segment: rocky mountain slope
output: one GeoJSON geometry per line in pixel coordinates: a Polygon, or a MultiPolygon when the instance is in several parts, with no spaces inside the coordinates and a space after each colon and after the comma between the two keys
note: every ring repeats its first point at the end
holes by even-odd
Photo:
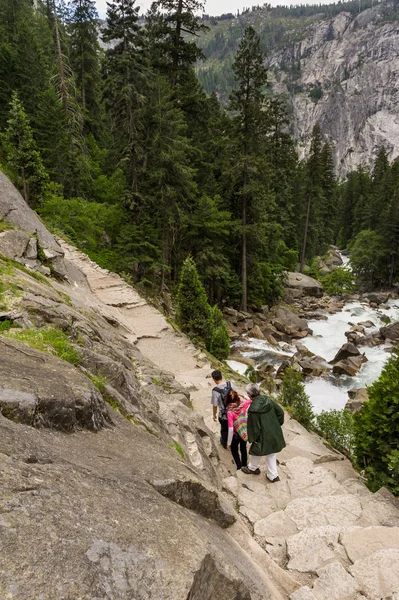
{"type": "MultiPolygon", "coordinates": [[[[267,62],[271,70],[271,78],[274,92],[285,95],[292,110],[292,132],[298,143],[299,154],[302,158],[309,148],[311,132],[315,124],[319,123],[326,139],[330,141],[334,149],[337,172],[342,176],[362,164],[371,166],[380,150],[385,148],[391,161],[399,156],[399,94],[397,83],[399,72],[399,25],[393,4],[385,2],[356,14],[343,11],[330,19],[325,12],[315,16],[309,23],[309,17],[298,18],[294,21],[286,17],[281,40],[269,44],[267,62]]],[[[203,43],[205,51],[210,57],[210,64],[205,63],[200,68],[200,78],[209,69],[212,75],[208,87],[221,91],[218,71],[232,59],[234,48],[226,58],[226,49],[220,45],[220,51],[213,51],[212,41],[218,35],[216,25],[203,43]]],[[[258,11],[240,17],[240,22],[235,22],[235,29],[242,29],[247,23],[252,25],[261,32],[273,17],[273,13],[258,11]]],[[[223,79],[233,83],[226,66],[223,79]]],[[[219,36],[229,36],[227,32],[219,32],[219,36]]],[[[281,19],[275,26],[281,26],[281,19]]]]}
{"type": "MultiPolygon", "coordinates": [[[[0,597],[19,600],[43,599],[186,600],[321,600],[328,599],[373,600],[399,597],[399,511],[394,498],[384,491],[371,494],[345,459],[288,417],[284,427],[288,446],[279,457],[281,483],[267,486],[263,476],[256,478],[233,472],[230,455],[219,452],[209,404],[211,385],[209,360],[118,276],[103,270],[74,248],[49,236],[47,243],[56,244],[63,273],[50,278],[22,266],[28,260],[17,223],[13,222],[14,204],[22,199],[3,176],[0,180],[0,204],[4,218],[0,238],[0,329],[0,481],[0,597]]],[[[23,233],[35,240],[36,216],[27,209],[23,233]]],[[[40,240],[36,246],[35,269],[46,259],[40,240]]]]}

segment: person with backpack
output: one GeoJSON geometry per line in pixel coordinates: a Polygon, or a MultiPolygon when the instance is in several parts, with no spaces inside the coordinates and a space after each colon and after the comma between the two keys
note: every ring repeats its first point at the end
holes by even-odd
{"type": "Polygon", "coordinates": [[[225,401],[227,411],[228,431],[227,448],[230,450],[238,470],[247,466],[247,448],[246,446],[248,438],[247,431],[247,411],[252,399],[241,397],[236,391],[232,390],[227,393],[225,401]]]}
{"type": "Polygon", "coordinates": [[[229,381],[223,381],[223,377],[220,370],[214,370],[211,375],[216,385],[212,390],[212,395],[211,402],[213,409],[213,420],[217,421],[217,414],[220,425],[220,443],[226,450],[227,446],[228,429],[227,414],[225,403],[225,398],[230,390],[234,389],[232,385],[229,381]]]}
{"type": "Polygon", "coordinates": [[[277,469],[277,453],[281,451],[286,445],[281,427],[284,422],[284,412],[282,408],[268,396],[262,393],[257,384],[250,384],[246,387],[246,391],[252,402],[249,406],[247,414],[247,424],[248,440],[251,444],[250,451],[250,460],[247,467],[242,467],[242,472],[248,474],[259,475],[260,471],[259,467],[262,455],[266,458],[266,479],[273,483],[280,481],[277,469]]]}

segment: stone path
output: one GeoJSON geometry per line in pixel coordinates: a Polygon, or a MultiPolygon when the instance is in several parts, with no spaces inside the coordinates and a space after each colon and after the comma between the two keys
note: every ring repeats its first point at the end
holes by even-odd
{"type": "MultiPolygon", "coordinates": [[[[228,529],[234,538],[245,545],[245,549],[259,565],[273,575],[283,593],[280,597],[292,600],[399,600],[399,512],[397,501],[384,489],[374,495],[367,489],[348,461],[325,445],[319,437],[308,432],[295,421],[287,417],[284,429],[287,446],[279,455],[280,483],[268,484],[264,476],[250,476],[234,472],[230,454],[222,451],[222,464],[231,474],[223,480],[223,492],[234,501],[255,539],[252,546],[242,534],[242,522],[228,529]]],[[[127,338],[135,343],[142,353],[159,367],[172,373],[181,384],[190,389],[195,409],[217,435],[211,416],[210,393],[212,386],[209,361],[183,336],[178,336],[164,316],[148,304],[118,276],[101,269],[86,256],[62,241],[66,257],[84,272],[92,292],[79,283],[69,294],[84,304],[93,305],[110,318],[117,320],[125,330],[127,338]]]]}

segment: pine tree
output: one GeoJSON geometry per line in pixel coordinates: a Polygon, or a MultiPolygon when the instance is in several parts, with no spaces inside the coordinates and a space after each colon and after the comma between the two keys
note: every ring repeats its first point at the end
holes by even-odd
{"type": "Polygon", "coordinates": [[[303,271],[306,256],[313,258],[323,245],[321,227],[321,208],[324,202],[323,189],[323,173],[322,150],[322,134],[320,126],[317,124],[313,127],[310,153],[306,165],[306,214],[304,228],[300,266],[300,271],[303,271]]]}
{"type": "Polygon", "coordinates": [[[100,105],[99,96],[100,92],[99,87],[100,72],[99,59],[100,46],[98,41],[97,24],[98,15],[94,0],[71,0],[70,5],[69,25],[70,41],[70,55],[71,67],[74,72],[77,87],[80,93],[80,97],[85,117],[85,122],[89,124],[89,130],[98,130],[99,112],[100,105]]]}
{"type": "Polygon", "coordinates": [[[305,388],[302,382],[302,374],[290,367],[285,370],[279,398],[279,402],[290,411],[293,417],[305,427],[309,429],[313,429],[314,415],[313,410],[309,398],[306,393],[305,388]]]}
{"type": "Polygon", "coordinates": [[[194,261],[191,257],[187,257],[184,262],[182,267],[177,297],[177,305],[176,320],[183,332],[187,334],[190,338],[207,346],[210,342],[212,331],[211,309],[208,303],[205,290],[199,278],[197,269],[194,261]]]}
{"type": "Polygon", "coordinates": [[[154,41],[158,50],[158,65],[168,76],[173,87],[183,82],[185,77],[199,59],[205,58],[203,52],[197,45],[194,38],[202,31],[207,31],[207,27],[200,23],[199,12],[204,6],[199,0],[157,0],[153,5],[151,10],[153,27],[152,32],[154,41]]]}
{"type": "Polygon", "coordinates": [[[238,171],[237,192],[240,198],[241,210],[241,280],[242,288],[241,309],[246,311],[248,299],[248,257],[247,253],[248,229],[251,209],[255,208],[257,201],[263,195],[259,185],[258,178],[251,176],[256,173],[260,166],[255,164],[261,155],[262,138],[266,130],[265,112],[263,112],[264,96],[263,89],[267,81],[267,71],[264,65],[264,57],[260,47],[259,37],[252,27],[247,27],[245,31],[237,52],[233,66],[237,88],[232,93],[230,99],[230,109],[235,112],[233,134],[235,141],[235,167],[238,171]]]}
{"type": "Polygon", "coordinates": [[[3,143],[9,163],[16,173],[16,182],[21,191],[26,202],[33,205],[39,202],[49,181],[40,154],[37,149],[33,136],[29,121],[23,106],[15,91],[12,96],[10,115],[8,122],[8,126],[3,136],[3,143]]]}
{"type": "Polygon", "coordinates": [[[212,333],[209,345],[209,350],[214,356],[220,360],[224,360],[227,359],[230,353],[230,341],[227,326],[223,318],[223,314],[217,306],[213,306],[211,309],[211,323],[212,333]]]}
{"type": "Polygon", "coordinates": [[[182,111],[176,108],[170,86],[165,78],[158,76],[152,83],[151,88],[152,92],[151,101],[145,114],[145,167],[142,172],[145,183],[143,183],[143,194],[151,208],[151,217],[158,225],[162,241],[162,261],[161,290],[165,289],[171,270],[178,266],[176,262],[175,249],[178,245],[183,229],[187,226],[188,214],[192,211],[197,193],[194,177],[194,171],[190,164],[190,156],[191,150],[189,141],[186,136],[186,127],[182,111]]]}
{"type": "Polygon", "coordinates": [[[146,101],[147,81],[147,70],[146,59],[143,52],[143,39],[138,22],[138,15],[139,7],[135,7],[135,0],[115,0],[108,3],[106,27],[103,34],[103,40],[110,45],[106,52],[104,67],[105,87],[105,102],[112,125],[113,136],[117,150],[117,160],[124,170],[130,185],[131,205],[138,199],[138,171],[142,148],[141,147],[143,122],[142,115],[146,101]]]}
{"type": "Polygon", "coordinates": [[[5,127],[8,116],[9,105],[13,91],[17,91],[28,115],[33,117],[43,89],[46,87],[48,74],[48,60],[49,48],[45,46],[47,39],[40,25],[40,12],[34,10],[31,0],[0,0],[0,127],[5,127]]]}

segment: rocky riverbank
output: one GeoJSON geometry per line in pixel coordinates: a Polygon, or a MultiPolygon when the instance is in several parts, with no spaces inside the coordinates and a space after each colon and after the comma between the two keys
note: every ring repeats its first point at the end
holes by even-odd
{"type": "MultiPolygon", "coordinates": [[[[298,283],[299,288],[287,288],[286,297],[291,298],[291,305],[284,304],[273,308],[263,307],[261,312],[240,312],[229,308],[225,309],[225,318],[229,324],[233,350],[228,363],[242,374],[249,365],[255,369],[258,382],[273,392],[278,391],[285,370],[289,365],[302,373],[306,382],[315,384],[317,378],[324,382],[325,394],[329,384],[335,393],[342,383],[349,394],[348,409],[359,405],[359,397],[366,398],[365,393],[358,394],[355,402],[350,401],[355,393],[350,390],[363,389],[372,382],[371,377],[374,371],[377,379],[386,355],[399,340],[399,303],[396,292],[384,293],[355,294],[343,297],[332,297],[319,294],[320,285],[309,277],[292,275],[289,281],[298,283]]],[[[346,404],[341,402],[341,409],[346,404]]]]}

